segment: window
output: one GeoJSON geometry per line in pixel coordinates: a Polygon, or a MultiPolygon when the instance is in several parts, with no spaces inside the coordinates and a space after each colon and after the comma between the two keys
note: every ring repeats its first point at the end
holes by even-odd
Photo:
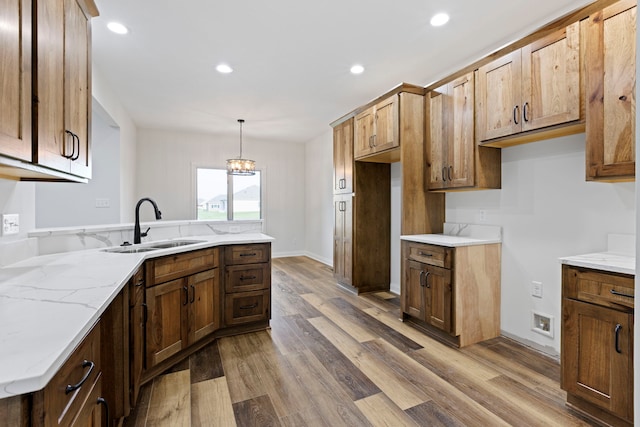
{"type": "Polygon", "coordinates": [[[228,175],[226,169],[202,168],[196,168],[197,215],[197,219],[216,220],[256,220],[262,218],[261,205],[261,172],[257,170],[254,176],[242,176],[228,175]]]}

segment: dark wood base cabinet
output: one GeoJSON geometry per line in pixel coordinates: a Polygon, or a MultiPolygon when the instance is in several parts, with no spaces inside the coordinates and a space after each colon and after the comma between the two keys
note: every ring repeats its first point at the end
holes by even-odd
{"type": "Polygon", "coordinates": [[[567,393],[567,404],[579,411],[608,425],[621,426],[633,425],[633,342],[634,276],[563,265],[562,276],[562,331],[561,354],[561,386],[567,393]]]}

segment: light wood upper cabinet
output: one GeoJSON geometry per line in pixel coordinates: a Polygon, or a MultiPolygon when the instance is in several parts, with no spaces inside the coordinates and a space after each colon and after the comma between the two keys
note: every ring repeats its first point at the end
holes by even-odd
{"type": "Polygon", "coordinates": [[[354,156],[356,160],[370,155],[386,151],[394,148],[400,146],[398,123],[399,118],[398,113],[398,95],[394,94],[363,111],[355,116],[354,156]]]}
{"type": "Polygon", "coordinates": [[[586,42],[588,48],[585,53],[585,79],[587,99],[586,112],[586,180],[629,180],[635,178],[635,128],[636,24],[637,2],[624,0],[617,3],[591,16],[583,23],[586,42]]]}
{"type": "Polygon", "coordinates": [[[37,143],[34,160],[38,164],[60,171],[87,178],[91,178],[90,133],[91,91],[90,18],[97,13],[94,5],[81,0],[48,0],[36,3],[35,14],[37,18],[36,31],[38,35],[35,50],[34,95],[36,100],[34,106],[34,138],[37,143]]]}
{"type": "Polygon", "coordinates": [[[426,106],[427,128],[426,149],[428,169],[425,175],[427,189],[432,190],[483,188],[501,188],[501,154],[498,148],[476,147],[474,113],[475,109],[474,94],[474,73],[468,73],[465,75],[426,94],[426,106]]]}
{"type": "Polygon", "coordinates": [[[6,23],[0,32],[0,61],[2,68],[0,75],[0,139],[0,154],[30,162],[32,158],[31,135],[31,0],[3,0],[0,4],[0,22],[6,23]]]}
{"type": "Polygon", "coordinates": [[[334,174],[334,186],[333,190],[334,194],[350,193],[353,192],[353,143],[354,135],[353,126],[354,120],[351,118],[340,124],[335,126],[333,130],[333,152],[334,174]]]}
{"type": "Polygon", "coordinates": [[[580,24],[576,22],[509,54],[495,60],[479,68],[476,92],[476,129],[478,142],[498,147],[502,147],[537,139],[584,131],[581,114],[580,53],[580,24]],[[524,132],[552,128],[556,131],[545,135],[537,133],[535,136],[520,134],[524,132]]]}

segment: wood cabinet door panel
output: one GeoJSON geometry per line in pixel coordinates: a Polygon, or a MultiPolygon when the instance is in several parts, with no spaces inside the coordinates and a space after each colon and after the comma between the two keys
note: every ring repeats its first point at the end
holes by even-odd
{"type": "Polygon", "coordinates": [[[374,126],[375,118],[375,109],[372,107],[356,115],[354,126],[354,158],[357,159],[372,153],[374,148],[373,147],[374,126]]]}
{"type": "Polygon", "coordinates": [[[70,163],[70,173],[89,178],[91,177],[90,134],[91,90],[90,85],[90,39],[89,20],[84,14],[76,0],[65,0],[64,54],[64,72],[65,86],[64,103],[65,129],[73,132],[76,136],[72,150],[74,156],[70,163]]]}
{"type": "Polygon", "coordinates": [[[521,50],[511,53],[479,68],[476,98],[477,117],[476,126],[479,141],[484,141],[518,133],[522,130],[521,91],[522,70],[521,65],[521,50]]]}
{"type": "Polygon", "coordinates": [[[522,48],[522,106],[523,131],[535,129],[580,120],[580,65],[579,52],[580,44],[579,23],[575,23],[522,48]]]}
{"type": "Polygon", "coordinates": [[[65,81],[64,76],[64,0],[36,1],[37,33],[36,55],[37,59],[35,66],[36,73],[35,96],[37,100],[34,105],[36,116],[36,126],[37,149],[34,160],[39,164],[61,171],[70,171],[70,160],[63,156],[72,156],[73,139],[64,132],[65,121],[64,114],[65,81]]]}
{"type": "Polygon", "coordinates": [[[101,427],[107,425],[105,421],[106,417],[103,411],[103,405],[99,400],[102,394],[102,387],[103,375],[101,373],[92,385],[90,392],[76,416],[71,423],[69,427],[101,427]]]}
{"type": "Polygon", "coordinates": [[[146,336],[147,352],[147,369],[177,353],[187,346],[187,331],[188,327],[187,316],[187,308],[189,301],[188,288],[184,279],[177,279],[147,289],[146,294],[148,313],[146,336]]]}
{"type": "Polygon", "coordinates": [[[334,203],[334,276],[339,283],[350,285],[352,284],[353,267],[353,263],[352,259],[353,253],[352,237],[353,233],[353,204],[351,195],[335,196],[334,203]]]}
{"type": "Polygon", "coordinates": [[[402,311],[422,321],[426,320],[425,308],[427,304],[423,279],[424,277],[426,266],[423,264],[412,260],[404,259],[404,272],[405,276],[402,283],[403,287],[401,294],[402,311]]]}
{"type": "Polygon", "coordinates": [[[7,23],[0,32],[0,62],[2,66],[2,77],[0,81],[0,146],[0,154],[30,162],[32,158],[31,125],[31,2],[24,0],[5,0],[0,5],[0,22],[7,23]]]}
{"type": "Polygon", "coordinates": [[[472,187],[475,182],[475,160],[474,156],[475,150],[475,100],[474,73],[470,73],[457,79],[448,86],[451,99],[450,113],[448,121],[449,131],[447,152],[450,169],[448,176],[448,187],[455,188],[472,187]]]}
{"type": "Polygon", "coordinates": [[[333,135],[334,187],[334,194],[351,193],[353,190],[353,119],[349,119],[334,128],[333,135]]]}
{"type": "Polygon", "coordinates": [[[427,161],[429,166],[428,173],[425,175],[427,179],[426,185],[429,190],[446,188],[446,184],[448,160],[448,125],[450,119],[447,114],[449,108],[447,106],[449,100],[448,89],[448,85],[444,85],[428,93],[426,97],[426,114],[428,126],[427,137],[427,161]]]}
{"type": "Polygon", "coordinates": [[[562,345],[561,355],[562,385],[566,391],[619,416],[628,420],[632,419],[632,380],[633,316],[619,311],[565,298],[563,302],[562,345]]]}
{"type": "Polygon", "coordinates": [[[452,316],[452,295],[451,270],[432,266],[428,266],[425,271],[424,286],[427,290],[426,315],[426,321],[432,325],[446,332],[452,332],[451,320],[452,316]]]}
{"type": "Polygon", "coordinates": [[[216,330],[220,328],[220,269],[217,268],[193,275],[187,278],[187,284],[189,288],[189,337],[188,344],[191,344],[207,336],[216,330]]]}
{"type": "Polygon", "coordinates": [[[396,95],[376,105],[375,111],[373,147],[373,152],[379,152],[399,146],[398,105],[398,96],[396,95]]]}
{"type": "Polygon", "coordinates": [[[585,54],[585,80],[587,104],[586,108],[587,180],[598,179],[606,180],[619,179],[630,179],[635,177],[635,94],[636,58],[636,2],[626,0],[617,3],[589,17],[585,29],[585,43],[590,47],[585,54]]]}

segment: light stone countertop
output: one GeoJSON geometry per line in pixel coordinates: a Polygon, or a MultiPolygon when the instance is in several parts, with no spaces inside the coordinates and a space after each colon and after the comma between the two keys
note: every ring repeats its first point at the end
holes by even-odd
{"type": "Polygon", "coordinates": [[[0,268],[0,399],[40,390],[47,384],[128,281],[146,259],[221,245],[272,242],[274,238],[261,233],[191,236],[187,240],[203,240],[199,243],[180,247],[131,254],[109,253],[101,249],[95,249],[40,256],[32,258],[0,268]]]}
{"type": "Polygon", "coordinates": [[[598,253],[593,253],[559,258],[561,263],[573,266],[588,268],[624,274],[635,275],[635,256],[626,253],[606,252],[600,252],[598,253]]]}
{"type": "Polygon", "coordinates": [[[401,240],[405,240],[410,241],[448,247],[455,247],[490,244],[501,243],[501,239],[497,238],[477,238],[440,234],[423,234],[419,235],[406,235],[400,236],[401,240]]]}

